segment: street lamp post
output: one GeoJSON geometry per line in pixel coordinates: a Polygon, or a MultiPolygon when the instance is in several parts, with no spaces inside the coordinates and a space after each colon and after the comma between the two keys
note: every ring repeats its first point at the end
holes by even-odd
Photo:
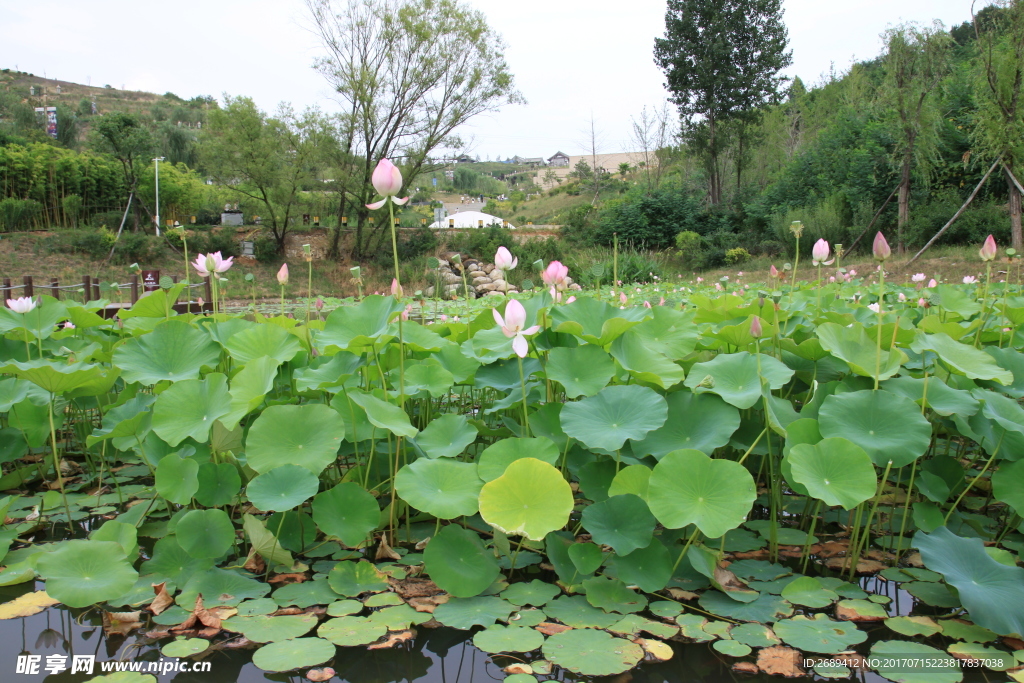
{"type": "Polygon", "coordinates": [[[160,228],[160,212],[159,189],[159,162],[165,159],[163,157],[158,157],[153,159],[155,166],[155,200],[156,208],[155,223],[156,221],[155,229],[156,235],[160,236],[161,233],[160,228]]]}

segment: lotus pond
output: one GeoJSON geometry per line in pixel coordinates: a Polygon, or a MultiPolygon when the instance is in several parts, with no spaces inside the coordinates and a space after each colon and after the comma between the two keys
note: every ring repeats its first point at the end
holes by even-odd
{"type": "MultiPolygon", "coordinates": [[[[261,314],[173,315],[174,288],[153,292],[111,322],[96,314],[104,302],[75,303],[43,297],[29,312],[0,309],[0,491],[5,523],[0,538],[6,679],[19,655],[44,655],[89,652],[102,661],[176,659],[211,663],[211,674],[177,673],[178,680],[467,680],[471,672],[516,683],[630,673],[642,680],[769,680],[771,674],[929,683],[1024,680],[1024,527],[1024,337],[1024,295],[1011,284],[781,283],[776,280],[734,293],[662,283],[586,292],[563,304],[547,292],[427,306],[429,321],[392,296],[371,296],[307,321],[261,314]]],[[[88,675],[52,671],[61,680],[91,680],[88,675]]],[[[115,680],[154,680],[125,672],[115,680]]]]}

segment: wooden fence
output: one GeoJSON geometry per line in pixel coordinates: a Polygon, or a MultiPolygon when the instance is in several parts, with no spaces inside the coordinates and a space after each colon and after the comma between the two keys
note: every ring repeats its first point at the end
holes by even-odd
{"type": "MultiPolygon", "coordinates": [[[[61,285],[57,278],[50,278],[48,284],[36,284],[32,276],[24,276],[21,284],[13,284],[11,278],[3,278],[0,290],[4,301],[9,298],[32,297],[38,294],[46,294],[57,299],[66,298],[70,292],[82,293],[84,302],[102,300],[101,282],[98,277],[83,276],[82,282],[69,285],[61,285]]],[[[212,296],[210,280],[208,276],[198,283],[190,283],[186,291],[188,295],[185,301],[176,301],[172,306],[173,310],[179,313],[198,313],[212,311],[212,296]],[[202,287],[205,298],[200,305],[199,300],[193,300],[193,292],[202,287]]],[[[140,283],[138,275],[131,275],[128,283],[107,283],[106,289],[129,290],[129,302],[111,302],[98,312],[106,318],[115,317],[120,310],[135,304],[146,292],[140,292],[140,283]]],[[[171,276],[172,283],[178,284],[178,276],[171,276]]]]}

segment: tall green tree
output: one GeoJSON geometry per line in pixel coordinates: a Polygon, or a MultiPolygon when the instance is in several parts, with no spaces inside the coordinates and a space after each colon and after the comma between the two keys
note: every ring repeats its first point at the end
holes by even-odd
{"type": "Polygon", "coordinates": [[[764,106],[778,102],[780,98],[779,88],[786,79],[778,73],[792,62],[791,51],[787,51],[788,33],[782,19],[781,0],[668,0],[665,35],[655,40],[654,60],[666,74],[666,87],[693,137],[702,139],[709,175],[709,192],[711,203],[718,204],[722,197],[722,182],[719,157],[724,147],[721,132],[722,124],[764,106]]]}
{"type": "MultiPolygon", "coordinates": [[[[92,132],[94,144],[99,150],[110,154],[121,163],[124,179],[124,186],[129,196],[135,193],[138,185],[140,169],[147,166],[153,146],[151,133],[136,116],[122,112],[111,112],[100,117],[93,122],[92,132]]],[[[134,230],[138,230],[141,216],[142,203],[133,203],[134,230]]]]}
{"type": "Polygon", "coordinates": [[[953,40],[939,22],[930,27],[907,24],[890,29],[885,33],[886,51],[883,61],[885,76],[882,101],[896,118],[896,126],[899,132],[897,151],[901,165],[898,202],[897,235],[898,251],[904,252],[904,226],[908,222],[912,172],[916,164],[919,169],[927,166],[937,144],[937,123],[941,117],[932,96],[940,82],[949,71],[953,40]]]}
{"type": "Polygon", "coordinates": [[[1012,246],[1019,251],[1024,247],[1024,236],[1022,232],[1022,194],[1018,185],[1022,180],[1024,163],[1024,104],[1021,100],[1024,83],[1024,2],[1019,0],[1000,3],[1001,11],[990,13],[988,21],[981,21],[981,14],[974,21],[978,45],[976,101],[978,106],[974,138],[981,148],[989,152],[992,157],[1001,156],[1004,163],[1008,186],[1012,246]]]}
{"type": "Polygon", "coordinates": [[[353,160],[340,205],[351,205],[358,217],[352,255],[362,259],[382,243],[386,221],[377,221],[377,228],[366,230],[367,209],[373,190],[369,181],[378,160],[387,156],[399,160],[406,183],[413,182],[433,150],[443,146],[456,148],[461,145],[453,134],[456,128],[480,113],[496,110],[501,104],[522,102],[503,55],[504,42],[488,25],[483,14],[456,0],[305,0],[326,55],[315,64],[346,106],[343,130],[349,131],[340,146],[353,160]]]}
{"type": "Polygon", "coordinates": [[[199,149],[202,163],[217,183],[258,206],[277,243],[279,250],[283,250],[286,236],[297,207],[300,191],[317,176],[320,158],[318,147],[319,143],[330,144],[329,134],[324,125],[324,118],[317,110],[308,110],[300,116],[284,104],[273,118],[260,110],[249,97],[227,97],[224,108],[211,110],[199,149]]]}

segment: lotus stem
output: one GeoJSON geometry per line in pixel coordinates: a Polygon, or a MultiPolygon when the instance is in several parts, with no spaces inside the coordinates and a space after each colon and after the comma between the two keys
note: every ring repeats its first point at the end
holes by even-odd
{"type": "Polygon", "coordinates": [[[988,301],[988,297],[991,280],[991,261],[986,261],[986,272],[985,285],[982,296],[982,302],[981,323],[978,328],[974,342],[974,347],[978,348],[981,336],[988,319],[989,314],[988,301]]]}
{"type": "Polygon", "coordinates": [[[902,550],[902,542],[905,534],[907,517],[909,513],[910,502],[912,498],[917,466],[917,458],[912,463],[910,478],[908,483],[903,515],[901,521],[894,561],[893,566],[898,564],[902,550]]]}
{"type": "Polygon", "coordinates": [[[856,566],[858,562],[862,548],[866,548],[868,540],[870,539],[870,530],[874,516],[877,510],[878,504],[888,478],[892,466],[892,462],[890,459],[887,463],[877,491],[873,501],[865,524],[858,538],[855,546],[851,548],[854,552],[850,556],[850,576],[852,580],[856,573],[856,566]]]}
{"type": "Polygon", "coordinates": [[[528,418],[528,410],[526,386],[522,358],[517,355],[518,364],[521,383],[522,399],[524,433],[526,437],[530,437],[530,430],[528,418]]]}
{"type": "Polygon", "coordinates": [[[812,515],[810,528],[807,534],[807,538],[802,550],[802,562],[801,573],[806,573],[809,560],[809,552],[820,510],[823,500],[817,499],[812,515]]]}
{"type": "Polygon", "coordinates": [[[695,526],[693,533],[691,534],[674,564],[672,570],[672,574],[674,577],[675,572],[678,568],[683,558],[692,544],[700,533],[700,529],[695,526]]]}
{"type": "Polygon", "coordinates": [[[943,522],[944,525],[948,524],[949,519],[959,504],[966,495],[977,483],[986,472],[994,461],[1000,449],[1007,430],[1004,428],[996,447],[991,455],[988,459],[980,472],[960,494],[945,516],[943,522]]]}
{"type": "Polygon", "coordinates": [[[881,361],[881,345],[883,318],[884,296],[884,262],[879,264],[879,287],[878,310],[877,318],[878,322],[876,353],[876,371],[874,379],[874,390],[878,390],[879,384],[881,361]]]}
{"type": "Polygon", "coordinates": [[[68,528],[71,529],[73,525],[70,508],[67,497],[62,476],[60,470],[60,459],[57,446],[55,428],[53,416],[53,406],[56,396],[52,394],[51,399],[48,403],[48,412],[52,451],[56,476],[67,516],[68,528]]]}

